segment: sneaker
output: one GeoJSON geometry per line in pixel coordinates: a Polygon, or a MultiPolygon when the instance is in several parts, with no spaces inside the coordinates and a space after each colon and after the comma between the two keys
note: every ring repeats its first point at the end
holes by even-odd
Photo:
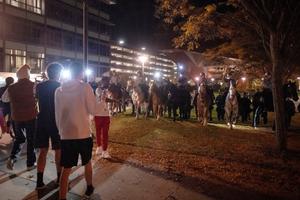
{"type": "Polygon", "coordinates": [[[43,182],[39,183],[37,181],[36,190],[44,189],[46,186],[43,182]]]}
{"type": "Polygon", "coordinates": [[[96,155],[102,155],[103,151],[101,146],[99,147],[97,147],[96,150],[96,155]]]}
{"type": "Polygon", "coordinates": [[[111,157],[108,152],[109,151],[104,151],[103,150],[102,155],[101,157],[105,159],[107,159],[111,158],[111,157]]]}
{"type": "Polygon", "coordinates": [[[34,165],[28,166],[27,167],[27,171],[30,171],[36,168],[36,163],[32,164],[34,165]]]}
{"type": "Polygon", "coordinates": [[[87,198],[91,196],[94,192],[94,188],[91,184],[89,187],[88,185],[84,196],[87,198]]]}
{"type": "Polygon", "coordinates": [[[7,167],[9,170],[13,170],[14,166],[14,163],[17,161],[14,159],[9,158],[9,160],[8,158],[6,165],[7,163],[7,167]]]}

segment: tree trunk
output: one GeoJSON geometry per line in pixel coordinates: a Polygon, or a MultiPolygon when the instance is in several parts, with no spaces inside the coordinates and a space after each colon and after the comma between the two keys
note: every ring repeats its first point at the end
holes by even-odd
{"type": "Polygon", "coordinates": [[[284,59],[280,56],[279,41],[279,37],[278,33],[271,33],[270,36],[270,50],[272,62],[272,84],[273,100],[275,115],[275,119],[276,135],[278,146],[280,152],[285,152],[287,148],[287,132],[285,124],[285,110],[283,92],[283,64],[282,59],[284,59]]]}

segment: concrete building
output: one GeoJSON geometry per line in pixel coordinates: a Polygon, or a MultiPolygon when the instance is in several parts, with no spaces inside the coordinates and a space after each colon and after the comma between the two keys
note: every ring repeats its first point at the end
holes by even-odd
{"type": "MultiPolygon", "coordinates": [[[[0,0],[0,72],[14,72],[21,66],[26,63],[32,67],[33,73],[40,73],[45,70],[45,66],[50,62],[57,61],[65,65],[73,61],[77,61],[82,62],[83,55],[82,52],[83,48],[82,35],[83,31],[82,8],[82,1],[72,0],[0,0]]],[[[87,0],[88,4],[88,22],[89,26],[88,31],[88,50],[89,54],[88,58],[89,62],[88,66],[97,76],[108,70],[110,66],[110,33],[113,25],[110,21],[110,17],[108,13],[109,7],[115,2],[108,0],[87,0]]]]}
{"type": "Polygon", "coordinates": [[[155,77],[163,77],[169,79],[173,79],[177,77],[177,64],[172,60],[168,58],[163,54],[152,52],[147,51],[149,50],[138,50],[137,48],[133,48],[126,46],[113,43],[111,46],[111,71],[115,71],[121,74],[126,75],[130,77],[134,77],[137,73],[137,71],[144,71],[145,77],[152,79],[155,77]]]}

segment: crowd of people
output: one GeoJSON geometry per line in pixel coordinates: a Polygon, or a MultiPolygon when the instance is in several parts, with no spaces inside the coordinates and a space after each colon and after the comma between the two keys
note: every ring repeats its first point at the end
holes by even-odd
{"type": "Polygon", "coordinates": [[[78,63],[71,64],[72,72],[72,76],[71,80],[60,82],[60,75],[63,68],[59,63],[52,63],[47,66],[47,79],[37,84],[30,80],[30,67],[27,65],[22,66],[16,73],[18,79],[14,84],[14,80],[10,77],[6,79],[6,85],[0,89],[1,95],[1,111],[0,115],[2,132],[7,132],[11,130],[14,132],[13,146],[7,164],[7,168],[13,170],[23,144],[27,141],[27,169],[31,170],[37,167],[37,178],[36,189],[39,190],[46,187],[43,178],[46,165],[47,154],[50,147],[54,150],[57,177],[56,184],[60,187],[59,194],[60,199],[66,199],[66,195],[68,190],[68,180],[72,167],[77,166],[80,154],[81,162],[85,169],[85,178],[87,185],[85,195],[89,196],[93,193],[94,189],[92,181],[92,166],[91,162],[93,146],[93,141],[90,129],[90,117],[94,116],[95,123],[97,147],[96,154],[101,156],[101,158],[110,158],[108,151],[108,135],[110,120],[107,103],[107,90],[98,88],[95,94],[90,84],[83,82],[83,66],[78,63]],[[36,158],[36,148],[40,151],[36,158]],[[8,120],[7,124],[5,121],[6,117],[8,120]]]}
{"type": "MultiPolygon", "coordinates": [[[[85,195],[90,196],[94,190],[92,179],[92,166],[91,162],[93,146],[93,140],[91,136],[90,126],[91,116],[93,116],[96,133],[96,154],[104,158],[110,158],[108,150],[108,136],[111,112],[109,103],[117,101],[109,96],[115,88],[120,88],[119,78],[117,74],[113,72],[107,85],[103,81],[99,84],[90,84],[83,81],[84,74],[83,66],[78,63],[71,63],[72,79],[60,82],[60,75],[63,68],[60,63],[52,63],[47,66],[47,73],[42,82],[38,83],[30,81],[30,66],[24,65],[16,71],[17,81],[10,77],[6,78],[6,85],[0,89],[1,102],[0,107],[0,122],[2,133],[7,132],[14,137],[12,149],[7,164],[7,168],[13,170],[23,144],[27,141],[27,169],[31,170],[37,166],[37,181],[36,186],[37,190],[44,188],[45,184],[43,180],[47,156],[50,146],[54,151],[57,176],[56,182],[60,189],[60,199],[66,199],[68,188],[68,180],[72,167],[77,166],[80,154],[82,164],[85,168],[85,178],[87,185],[85,195]],[[36,149],[40,151],[36,158],[36,149]]],[[[170,118],[172,113],[175,121],[178,109],[180,119],[184,120],[192,118],[191,112],[193,108],[197,109],[197,95],[200,95],[198,85],[194,86],[189,85],[183,78],[176,83],[172,83],[166,79],[155,83],[160,90],[156,95],[163,100],[165,105],[164,109],[168,112],[170,118]]],[[[251,96],[245,92],[241,95],[234,93],[237,97],[240,121],[244,123],[250,121],[252,111],[252,126],[257,127],[263,117],[263,123],[268,123],[268,105],[272,105],[264,98],[269,95],[268,90],[264,90],[251,96]]],[[[225,120],[225,104],[230,88],[223,90],[215,97],[213,89],[208,86],[205,90],[207,94],[209,115],[208,120],[213,121],[212,112],[216,104],[217,120],[221,121],[225,120]]],[[[143,96],[151,102],[152,93],[145,95],[148,89],[141,73],[135,79],[135,85],[141,87],[143,96]]],[[[201,73],[199,84],[208,85],[205,74],[201,73]]],[[[229,83],[233,87],[233,80],[229,83]]]]}

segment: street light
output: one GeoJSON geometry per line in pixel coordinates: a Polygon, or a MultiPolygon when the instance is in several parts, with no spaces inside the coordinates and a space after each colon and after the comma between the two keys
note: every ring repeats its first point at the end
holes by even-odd
{"type": "Polygon", "coordinates": [[[148,60],[148,56],[144,55],[142,55],[138,57],[138,61],[142,63],[142,75],[144,78],[144,66],[145,64],[148,60]]]}
{"type": "Polygon", "coordinates": [[[71,77],[71,71],[68,69],[63,69],[61,72],[61,78],[64,80],[69,80],[71,77]]]}
{"type": "Polygon", "coordinates": [[[88,5],[87,0],[83,0],[82,2],[83,12],[83,36],[82,34],[83,40],[82,39],[83,44],[83,65],[84,69],[87,69],[88,63],[88,5]]]}
{"type": "Polygon", "coordinates": [[[86,69],[85,72],[86,76],[88,76],[92,75],[92,70],[90,69],[86,69]]]}
{"type": "Polygon", "coordinates": [[[157,79],[159,79],[161,76],[160,72],[155,72],[154,77],[157,79]]]}
{"type": "Polygon", "coordinates": [[[146,49],[146,47],[141,47],[141,48],[144,52],[146,49]]]}
{"type": "Polygon", "coordinates": [[[180,70],[183,70],[184,68],[184,66],[182,65],[180,65],[178,66],[180,70]]]}
{"type": "Polygon", "coordinates": [[[120,41],[119,39],[119,44],[121,45],[125,44],[125,41],[121,39],[120,41]]]}
{"type": "Polygon", "coordinates": [[[241,79],[244,83],[246,81],[246,77],[242,77],[241,79]]]}

